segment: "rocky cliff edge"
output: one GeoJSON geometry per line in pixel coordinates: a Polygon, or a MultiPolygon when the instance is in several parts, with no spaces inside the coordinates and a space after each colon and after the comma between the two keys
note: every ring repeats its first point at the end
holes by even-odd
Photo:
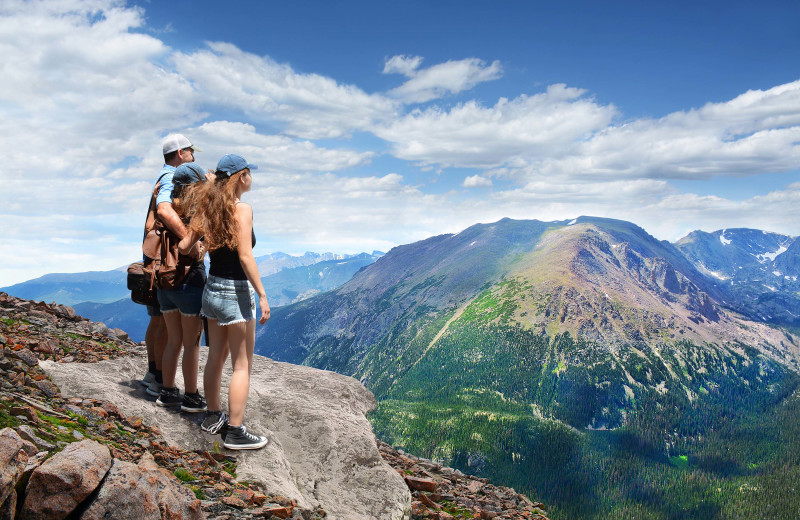
{"type": "MultiPolygon", "coordinates": [[[[375,408],[375,397],[356,380],[331,372],[277,362],[255,355],[245,422],[252,431],[268,433],[270,442],[264,449],[238,452],[237,478],[257,482],[273,492],[293,500],[302,508],[313,509],[321,506],[331,519],[401,519],[410,510],[410,493],[403,479],[382,458],[365,413],[375,408]]],[[[127,416],[142,416],[148,424],[158,427],[169,444],[188,450],[222,451],[220,436],[203,433],[198,424],[203,414],[187,414],[155,406],[138,381],[146,364],[141,357],[122,357],[91,364],[42,361],[40,365],[66,397],[90,397],[112,402],[127,416]]],[[[229,363],[222,379],[224,389],[231,375],[229,363]]],[[[179,374],[177,386],[184,388],[179,374]]],[[[201,355],[201,372],[205,361],[201,355]]]]}

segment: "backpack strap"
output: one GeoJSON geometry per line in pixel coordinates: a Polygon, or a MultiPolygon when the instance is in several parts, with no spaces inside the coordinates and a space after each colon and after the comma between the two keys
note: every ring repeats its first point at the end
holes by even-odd
{"type": "Polygon", "coordinates": [[[159,191],[160,192],[162,185],[162,179],[170,172],[164,172],[158,179],[156,184],[153,189],[144,228],[143,239],[145,238],[150,230],[154,229],[158,220],[157,213],[157,206],[156,202],[159,191]]]}

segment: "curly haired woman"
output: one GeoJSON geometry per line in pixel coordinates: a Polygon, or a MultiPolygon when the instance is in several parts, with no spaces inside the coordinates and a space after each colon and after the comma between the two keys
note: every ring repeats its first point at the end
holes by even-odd
{"type": "Polygon", "coordinates": [[[252,180],[251,171],[257,169],[256,165],[250,164],[241,156],[229,154],[221,158],[216,169],[214,182],[204,183],[191,193],[184,202],[192,207],[191,232],[179,245],[181,251],[189,251],[201,235],[209,252],[210,268],[202,299],[202,314],[208,318],[209,355],[203,379],[209,411],[200,428],[212,434],[221,433],[224,446],[229,449],[258,449],[268,444],[267,436],[252,434],[243,424],[255,343],[256,293],[261,314],[259,324],[265,324],[270,316],[270,308],[258,272],[252,249],[256,242],[253,226],[253,212],[249,205],[240,201],[241,196],[251,188],[252,180]],[[221,410],[220,398],[222,370],[229,352],[233,368],[228,395],[229,416],[221,410]]]}

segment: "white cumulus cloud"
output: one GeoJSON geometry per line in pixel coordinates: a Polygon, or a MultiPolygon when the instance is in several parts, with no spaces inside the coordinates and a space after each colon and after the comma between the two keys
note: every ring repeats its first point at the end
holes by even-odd
{"type": "Polygon", "coordinates": [[[469,89],[480,83],[501,78],[503,70],[499,61],[495,61],[488,65],[482,60],[475,58],[444,62],[425,69],[417,69],[422,59],[418,57],[410,58],[394,56],[386,65],[384,73],[388,67],[391,72],[401,72],[411,78],[404,84],[390,91],[389,95],[402,100],[407,103],[422,103],[451,94],[456,94],[469,89]]]}
{"type": "Polygon", "coordinates": [[[340,137],[393,117],[398,107],[397,102],[380,95],[370,95],[353,85],[343,85],[330,78],[315,74],[296,73],[289,65],[280,64],[271,59],[242,51],[232,44],[223,42],[210,42],[207,49],[175,54],[173,61],[177,72],[185,79],[191,81],[205,105],[212,109],[222,107],[239,111],[243,116],[258,121],[271,121],[283,124],[285,133],[298,137],[311,139],[340,137]]]}
{"type": "Polygon", "coordinates": [[[463,187],[470,188],[491,187],[493,182],[489,179],[480,175],[473,175],[465,178],[462,184],[463,187]]]}
{"type": "Polygon", "coordinates": [[[522,95],[512,100],[501,98],[494,106],[486,107],[476,101],[462,103],[446,111],[438,107],[431,107],[424,110],[415,110],[385,126],[375,128],[375,134],[392,143],[393,154],[400,158],[445,166],[491,168],[514,162],[520,157],[560,157],[570,152],[576,143],[588,138],[595,132],[606,129],[617,114],[616,107],[601,105],[583,95],[586,91],[562,85],[551,85],[544,94],[522,95]]]}
{"type": "Polygon", "coordinates": [[[423,58],[419,56],[396,55],[386,60],[383,71],[384,74],[401,74],[412,78],[422,62],[423,58]]]}

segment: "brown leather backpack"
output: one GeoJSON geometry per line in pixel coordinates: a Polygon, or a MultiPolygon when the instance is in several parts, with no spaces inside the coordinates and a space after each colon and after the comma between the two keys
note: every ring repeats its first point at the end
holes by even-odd
{"type": "Polygon", "coordinates": [[[179,238],[173,233],[158,219],[156,201],[161,185],[162,175],[154,189],[152,194],[144,231],[144,236],[142,248],[144,256],[142,272],[150,278],[150,287],[157,287],[163,289],[172,289],[181,286],[194,261],[190,257],[179,253],[178,248],[179,238]]]}

